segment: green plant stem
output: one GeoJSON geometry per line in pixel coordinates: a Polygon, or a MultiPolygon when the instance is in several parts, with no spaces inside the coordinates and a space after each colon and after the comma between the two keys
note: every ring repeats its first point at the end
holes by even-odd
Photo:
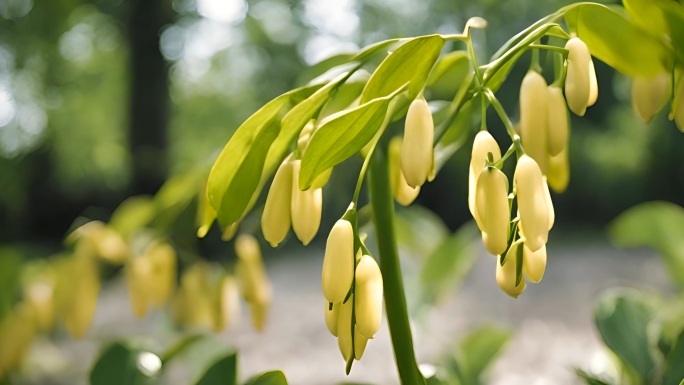
{"type": "Polygon", "coordinates": [[[371,160],[369,172],[370,198],[373,209],[373,219],[379,251],[381,269],[383,277],[383,285],[386,313],[399,377],[402,385],[424,385],[425,381],[418,368],[415,357],[401,270],[399,259],[396,236],[394,228],[394,203],[390,187],[389,166],[386,151],[384,147],[377,148],[371,160]]]}

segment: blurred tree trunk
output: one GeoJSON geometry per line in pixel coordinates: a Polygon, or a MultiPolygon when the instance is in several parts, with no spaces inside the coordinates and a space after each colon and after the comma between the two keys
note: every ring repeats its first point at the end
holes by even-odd
{"type": "Polygon", "coordinates": [[[161,28],[172,22],[171,0],[130,0],[129,16],[127,28],[130,51],[130,101],[129,144],[133,162],[131,194],[151,194],[156,192],[166,178],[168,165],[167,154],[167,130],[169,111],[168,67],[160,51],[159,40],[161,28]]]}

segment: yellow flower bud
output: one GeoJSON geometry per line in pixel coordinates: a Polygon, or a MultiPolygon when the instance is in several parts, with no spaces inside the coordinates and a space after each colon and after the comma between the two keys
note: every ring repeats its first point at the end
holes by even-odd
{"type": "Polygon", "coordinates": [[[402,171],[401,166],[400,152],[402,145],[402,138],[398,136],[392,138],[389,144],[388,154],[390,173],[390,183],[394,198],[400,204],[404,206],[410,205],[417,197],[420,191],[420,186],[414,188],[408,185],[402,171]]]}
{"type": "Polygon", "coordinates": [[[525,274],[529,280],[535,283],[539,283],[544,275],[547,259],[546,247],[545,245],[535,252],[533,252],[524,244],[523,253],[523,267],[525,274]]]}
{"type": "Polygon", "coordinates": [[[547,242],[549,227],[549,216],[547,199],[545,195],[542,174],[538,166],[534,160],[527,155],[523,155],[518,161],[514,176],[514,184],[517,192],[518,206],[520,217],[520,225],[526,237],[526,243],[531,251],[537,251],[547,242]]]}
{"type": "Polygon", "coordinates": [[[684,76],[679,82],[679,84],[677,88],[677,92],[674,98],[674,102],[675,106],[673,114],[673,117],[678,128],[682,132],[684,132],[684,76]]]}
{"type": "Polygon", "coordinates": [[[355,303],[355,307],[356,327],[359,333],[368,338],[372,338],[380,327],[382,316],[383,282],[381,271],[377,263],[371,256],[363,255],[360,260],[356,268],[355,303]]]}
{"type": "Polygon", "coordinates": [[[367,345],[368,339],[360,333],[357,326],[354,332],[354,355],[356,360],[358,361],[361,359],[367,345]]]}
{"type": "Polygon", "coordinates": [[[352,225],[348,220],[341,219],[336,222],[328,236],[322,270],[322,287],[323,293],[327,301],[334,303],[342,302],[345,298],[351,287],[353,279],[355,262],[354,251],[354,234],[352,225]]]}
{"type": "Polygon", "coordinates": [[[498,285],[502,291],[513,298],[517,298],[525,289],[526,285],[525,278],[521,279],[520,283],[516,288],[516,269],[517,261],[516,254],[518,249],[522,246],[524,240],[520,239],[513,243],[506,255],[503,266],[501,264],[501,255],[498,256],[496,267],[496,280],[498,285]]]}
{"type": "Polygon", "coordinates": [[[290,229],[291,221],[291,206],[293,187],[292,163],[290,161],[290,155],[281,164],[276,173],[266,199],[261,221],[262,231],[265,239],[269,242],[272,247],[276,247],[279,243],[283,241],[290,229]]]}
{"type": "Polygon", "coordinates": [[[304,155],[305,152],[311,137],[313,134],[315,126],[315,120],[311,120],[301,129],[299,137],[297,143],[299,154],[300,152],[300,157],[304,155]]]}
{"type": "Polygon", "coordinates": [[[566,148],[557,155],[549,159],[548,184],[556,193],[563,193],[566,189],[568,185],[570,176],[568,153],[568,149],[566,148]]]}
{"type": "Polygon", "coordinates": [[[550,194],[549,187],[547,181],[547,177],[543,177],[544,193],[547,206],[549,215],[549,230],[553,227],[555,220],[555,212],[552,199],[550,194]]]}
{"type": "Polygon", "coordinates": [[[243,297],[248,302],[252,304],[266,304],[270,303],[271,297],[271,288],[266,275],[260,249],[257,241],[252,235],[242,234],[236,239],[235,248],[238,258],[237,271],[243,297]]]}
{"type": "Polygon", "coordinates": [[[252,325],[256,331],[261,332],[263,331],[267,320],[268,312],[270,303],[251,303],[247,305],[249,306],[250,310],[252,325]]]}
{"type": "Polygon", "coordinates": [[[215,324],[214,330],[218,332],[224,330],[232,325],[233,322],[239,320],[240,316],[240,309],[238,285],[235,278],[231,276],[225,276],[220,280],[219,295],[219,318],[215,324]]]}
{"type": "Polygon", "coordinates": [[[543,173],[546,173],[546,162],[548,147],[548,121],[547,117],[549,112],[548,101],[549,95],[546,82],[542,75],[532,70],[527,73],[522,82],[520,90],[520,122],[522,145],[528,155],[537,162],[543,173]]]}
{"type": "Polygon", "coordinates": [[[204,184],[199,194],[198,201],[199,199],[198,206],[196,216],[196,225],[198,230],[196,234],[198,238],[204,238],[210,229],[213,223],[216,218],[216,213],[210,204],[207,193],[207,183],[204,184]]]}
{"type": "Polygon", "coordinates": [[[587,107],[593,106],[596,102],[598,97],[598,86],[596,73],[594,64],[592,59],[590,57],[589,68],[589,78],[590,82],[589,97],[587,107]]]}
{"type": "Polygon", "coordinates": [[[340,305],[339,316],[337,324],[338,326],[337,334],[338,342],[338,346],[345,361],[347,361],[353,356],[352,333],[352,323],[353,301],[353,294],[347,301],[347,302],[340,305]]]}
{"type": "Polygon", "coordinates": [[[100,288],[100,281],[95,261],[87,254],[81,254],[77,248],[77,254],[64,261],[60,267],[57,292],[57,308],[59,317],[64,323],[70,334],[75,338],[81,338],[90,326],[94,315],[100,288]]]}
{"type": "Polygon", "coordinates": [[[422,186],[425,182],[432,166],[432,161],[434,130],[434,125],[432,115],[429,107],[425,99],[421,97],[414,100],[409,107],[406,118],[404,137],[400,152],[401,156],[401,168],[409,186],[414,187],[422,186]]]}
{"type": "Polygon", "coordinates": [[[337,303],[333,304],[332,309],[330,309],[330,303],[326,301],[325,304],[325,319],[326,325],[329,331],[333,336],[337,337],[338,333],[338,329],[339,311],[342,303],[337,303]]]}
{"type": "Polygon", "coordinates": [[[479,215],[477,214],[475,201],[476,199],[476,188],[478,179],[486,164],[488,153],[492,153],[494,162],[500,161],[501,157],[500,149],[496,141],[488,131],[480,131],[474,139],[469,170],[469,185],[468,202],[470,211],[480,228],[483,229],[479,215]]]}
{"type": "Polygon", "coordinates": [[[325,186],[328,182],[331,176],[333,169],[332,167],[331,167],[317,176],[312,183],[311,187],[309,188],[314,189],[319,189],[325,186]]]}
{"type": "Polygon", "coordinates": [[[661,110],[666,104],[670,96],[671,76],[667,73],[663,73],[651,78],[639,77],[633,78],[631,90],[632,106],[634,111],[641,119],[645,123],[649,123],[655,114],[661,110]]]}
{"type": "Polygon", "coordinates": [[[35,320],[30,306],[24,303],[20,303],[0,320],[0,380],[3,378],[3,374],[14,370],[18,368],[27,354],[29,350],[36,333],[35,320]]]}
{"type": "Polygon", "coordinates": [[[506,177],[501,171],[493,167],[487,167],[481,173],[478,179],[476,193],[476,200],[477,210],[482,226],[483,242],[488,252],[494,255],[502,254],[507,248],[508,231],[510,219],[507,188],[508,184],[506,177]]]}
{"type": "Polygon", "coordinates": [[[568,105],[571,111],[579,116],[583,116],[588,105],[591,89],[590,69],[591,57],[589,50],[585,43],[577,37],[573,37],[566,43],[565,48],[569,51],[568,56],[567,72],[565,83],[565,93],[568,105]]]}
{"type": "Polygon", "coordinates": [[[26,289],[25,287],[24,297],[27,303],[31,308],[35,316],[38,328],[42,331],[48,331],[53,327],[55,319],[54,310],[54,304],[53,300],[54,294],[54,286],[50,283],[42,281],[31,283],[26,289]]]}
{"type": "Polygon", "coordinates": [[[151,261],[145,256],[140,257],[132,258],[126,265],[125,270],[128,286],[129,299],[131,307],[135,316],[141,318],[145,316],[149,301],[149,292],[154,289],[154,283],[151,276],[152,270],[151,261]]]}
{"type": "Polygon", "coordinates": [[[183,272],[179,289],[176,294],[173,301],[173,314],[175,322],[185,327],[201,326],[206,327],[211,327],[214,325],[215,313],[213,304],[215,299],[213,295],[209,277],[210,267],[205,263],[197,263],[183,272]]]}
{"type": "Polygon", "coordinates": [[[153,244],[145,251],[145,256],[149,259],[151,268],[150,279],[151,286],[148,294],[150,303],[153,307],[160,307],[166,303],[173,293],[175,289],[176,281],[177,263],[175,250],[168,243],[158,242],[153,244]]]}
{"type": "Polygon", "coordinates": [[[315,236],[319,228],[321,218],[322,202],[322,189],[315,189],[311,188],[305,192],[300,190],[298,184],[301,161],[295,159],[292,163],[293,180],[292,183],[292,191],[291,212],[293,229],[296,235],[305,246],[308,245],[315,236]]]}
{"type": "MultiPolygon", "coordinates": [[[[551,84],[548,88],[548,118],[547,122],[548,132],[548,151],[550,156],[556,156],[567,147],[569,132],[569,119],[565,99],[562,90],[551,84]]],[[[547,165],[547,173],[550,166],[547,165]]]]}

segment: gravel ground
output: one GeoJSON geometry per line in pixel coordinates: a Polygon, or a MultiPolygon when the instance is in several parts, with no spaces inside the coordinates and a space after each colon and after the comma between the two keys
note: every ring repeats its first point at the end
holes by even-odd
{"type": "MultiPolygon", "coordinates": [[[[576,384],[572,370],[574,366],[597,370],[606,365],[607,357],[592,323],[592,307],[597,294],[603,289],[616,286],[638,286],[666,292],[670,290],[666,273],[657,256],[649,250],[616,250],[603,243],[575,246],[567,242],[561,244],[549,243],[549,261],[544,279],[540,284],[528,286],[524,295],[515,300],[503,294],[496,285],[494,278],[495,260],[480,249],[480,257],[458,292],[443,304],[432,310],[413,326],[419,363],[433,362],[471,328],[486,322],[512,328],[516,334],[490,372],[490,383],[494,385],[519,385],[576,384]]],[[[293,385],[323,385],[349,381],[378,384],[398,384],[387,326],[383,324],[375,339],[369,342],[362,361],[356,362],[349,378],[344,373],[344,363],[339,353],[335,338],[329,335],[323,320],[324,301],[319,288],[323,249],[311,247],[303,254],[271,258],[266,262],[274,290],[274,300],[268,326],[261,335],[253,331],[244,312],[238,325],[217,336],[218,340],[235,346],[240,353],[240,367],[243,378],[265,370],[282,369],[293,385]]],[[[65,338],[53,344],[41,339],[28,364],[57,371],[71,383],[85,383],[86,374],[102,341],[134,333],[162,339],[171,338],[167,320],[158,312],[138,321],[129,310],[124,283],[114,281],[103,290],[93,326],[84,340],[76,341],[65,338]]],[[[166,382],[186,384],[190,375],[188,370],[174,369],[166,382]]],[[[36,383],[51,383],[44,379],[36,383]]]]}

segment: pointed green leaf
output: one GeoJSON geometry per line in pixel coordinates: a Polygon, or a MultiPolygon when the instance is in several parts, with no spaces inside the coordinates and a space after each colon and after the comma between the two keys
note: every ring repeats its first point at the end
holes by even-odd
{"type": "Polygon", "coordinates": [[[578,376],[584,380],[587,385],[610,385],[602,380],[591,375],[576,367],[575,371],[578,376]]]}
{"type": "Polygon", "coordinates": [[[244,384],[247,385],[287,385],[288,383],[286,378],[283,372],[279,370],[276,370],[257,375],[253,377],[244,384]]]}
{"type": "Polygon", "coordinates": [[[117,342],[107,347],[103,352],[96,362],[90,374],[90,385],[121,385],[125,384],[136,385],[144,383],[145,377],[139,370],[137,365],[139,351],[130,348],[123,343],[117,342]]]}
{"type": "Polygon", "coordinates": [[[388,96],[376,99],[353,109],[341,112],[318,128],[313,135],[302,160],[299,182],[300,189],[305,190],[309,188],[314,180],[319,174],[340,163],[359,151],[372,139],[383,123],[389,103],[396,93],[405,89],[401,87],[388,96]]]}
{"type": "Polygon", "coordinates": [[[682,381],[684,381],[684,331],[682,331],[668,355],[666,359],[665,372],[664,370],[662,385],[677,385],[682,381]]]}
{"type": "Polygon", "coordinates": [[[237,353],[231,353],[223,357],[213,364],[196,384],[197,385],[237,385],[237,353]]]}
{"type": "Polygon", "coordinates": [[[582,3],[568,8],[565,14],[565,19],[571,31],[586,43],[592,55],[627,76],[654,76],[666,70],[670,58],[664,44],[642,32],[621,15],[604,5],[589,3],[582,3]]]}
{"type": "Polygon", "coordinates": [[[639,247],[648,246],[659,252],[673,281],[681,287],[684,287],[684,208],[672,203],[660,201],[655,201],[637,205],[620,214],[610,225],[609,234],[613,243],[619,247],[639,247]]]}
{"type": "Polygon", "coordinates": [[[480,377],[485,370],[489,367],[496,357],[500,355],[503,348],[512,335],[511,331],[501,328],[493,326],[482,326],[469,333],[462,341],[459,348],[454,357],[456,366],[456,370],[461,383],[466,384],[481,384],[480,377]]]}
{"type": "Polygon", "coordinates": [[[409,81],[409,99],[413,100],[422,89],[432,68],[440,53],[444,43],[442,37],[438,35],[430,35],[412,39],[392,52],[378,67],[369,80],[363,92],[361,101],[362,105],[374,99],[385,97],[393,93],[409,81]]]}
{"type": "Polygon", "coordinates": [[[125,238],[134,231],[147,225],[151,222],[155,215],[157,210],[153,200],[150,196],[141,195],[127,198],[116,208],[112,214],[109,222],[109,226],[125,238]]]}
{"type": "Polygon", "coordinates": [[[644,382],[649,382],[656,366],[650,353],[651,347],[647,331],[648,325],[655,315],[652,307],[653,299],[645,294],[633,289],[613,289],[604,294],[599,300],[595,309],[595,320],[597,328],[607,346],[627,365],[640,375],[644,382]]]}

